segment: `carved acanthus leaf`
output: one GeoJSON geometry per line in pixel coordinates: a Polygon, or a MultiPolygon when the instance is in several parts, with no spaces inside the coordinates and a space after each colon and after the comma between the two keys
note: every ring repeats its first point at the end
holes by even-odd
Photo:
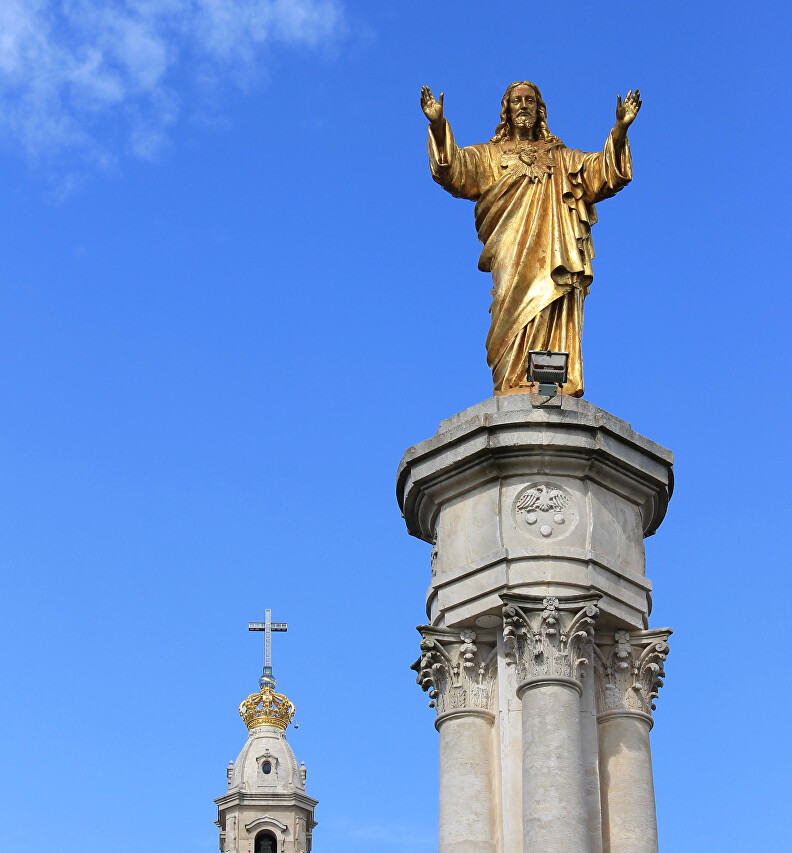
{"type": "Polygon", "coordinates": [[[577,596],[568,598],[520,596],[503,597],[504,640],[508,662],[516,666],[518,683],[541,676],[581,679],[587,662],[587,649],[593,637],[595,621],[600,612],[596,605],[599,596],[594,595],[585,597],[577,596]]]}
{"type": "Polygon", "coordinates": [[[665,677],[664,664],[669,652],[668,638],[672,632],[669,628],[649,631],[617,631],[611,635],[597,636],[595,643],[595,668],[597,688],[597,709],[599,714],[617,710],[634,710],[650,714],[655,708],[654,702],[665,677]]]}
{"type": "Polygon", "coordinates": [[[418,629],[422,633],[421,656],[411,667],[417,674],[417,683],[430,694],[430,707],[436,707],[438,714],[466,708],[493,710],[496,663],[495,650],[491,643],[483,645],[477,641],[477,634],[474,630],[448,631],[424,626],[418,629]]]}

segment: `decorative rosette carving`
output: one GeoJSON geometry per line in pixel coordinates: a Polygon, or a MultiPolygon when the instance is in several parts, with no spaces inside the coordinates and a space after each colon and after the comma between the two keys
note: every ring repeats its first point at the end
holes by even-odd
{"type": "Polygon", "coordinates": [[[507,660],[512,665],[516,666],[518,682],[541,677],[562,677],[580,680],[584,676],[583,668],[589,662],[588,649],[593,638],[595,621],[599,614],[598,595],[565,597],[503,596],[504,638],[507,660]]]}
{"type": "Polygon", "coordinates": [[[620,629],[611,635],[598,635],[594,641],[597,708],[599,714],[621,710],[639,711],[650,715],[655,708],[654,701],[657,697],[665,676],[664,664],[669,652],[668,638],[672,632],[669,628],[656,630],[628,632],[620,629]]]}
{"type": "Polygon", "coordinates": [[[473,630],[451,631],[424,626],[418,628],[422,636],[420,657],[411,667],[417,674],[417,683],[430,694],[430,707],[435,707],[440,714],[455,710],[466,709],[493,710],[496,669],[496,649],[490,644],[482,645],[477,639],[477,633],[473,630]]]}

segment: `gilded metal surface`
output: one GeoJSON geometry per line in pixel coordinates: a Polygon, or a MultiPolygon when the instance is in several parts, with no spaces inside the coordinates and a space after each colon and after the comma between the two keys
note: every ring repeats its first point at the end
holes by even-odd
{"type": "Polygon", "coordinates": [[[421,106],[429,122],[428,151],[433,179],[454,196],[475,201],[475,224],[483,248],[478,269],[493,273],[491,324],[486,344],[495,395],[532,391],[525,377],[529,350],[569,351],[569,378],[561,392],[581,397],[584,391],[581,348],[584,300],[593,278],[591,226],[597,221],[595,203],[617,194],[632,178],[632,160],[626,132],[641,107],[640,93],[630,91],[624,100],[617,95],[616,122],[601,153],[585,153],[568,147],[548,129],[546,106],[536,85],[525,80],[511,84],[502,98],[500,122],[491,141],[459,149],[443,112],[443,94],[436,100],[428,86],[421,89],[421,106]]]}
{"type": "Polygon", "coordinates": [[[266,685],[258,692],[250,695],[239,705],[239,713],[249,730],[264,726],[273,726],[285,731],[294,716],[295,710],[293,703],[283,694],[276,693],[271,685],[266,685]]]}

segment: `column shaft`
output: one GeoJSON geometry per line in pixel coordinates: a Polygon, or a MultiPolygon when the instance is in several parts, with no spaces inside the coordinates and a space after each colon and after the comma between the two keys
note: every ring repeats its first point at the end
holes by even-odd
{"type": "Polygon", "coordinates": [[[492,728],[494,716],[486,711],[452,711],[439,717],[436,724],[440,735],[439,814],[439,853],[497,853],[497,833],[493,795],[495,775],[492,757],[492,728]]]}
{"type": "Polygon", "coordinates": [[[581,714],[581,732],[583,751],[583,768],[588,814],[589,836],[592,853],[604,853],[602,832],[598,729],[596,709],[595,688],[592,666],[587,665],[586,674],[582,681],[581,714]]]}
{"type": "Polygon", "coordinates": [[[658,853],[658,842],[655,803],[649,734],[652,719],[645,713],[625,711],[602,714],[599,723],[600,783],[601,788],[604,848],[605,853],[658,853]]]}
{"type": "Polygon", "coordinates": [[[580,686],[572,679],[535,679],[520,686],[523,712],[523,817],[524,853],[591,853],[583,763],[580,715],[580,686]]]}

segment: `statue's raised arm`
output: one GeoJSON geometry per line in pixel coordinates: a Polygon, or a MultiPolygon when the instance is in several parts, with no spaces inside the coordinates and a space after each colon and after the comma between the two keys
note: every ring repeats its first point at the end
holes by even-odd
{"type": "Polygon", "coordinates": [[[484,247],[479,262],[479,270],[492,272],[493,281],[490,331],[486,342],[495,395],[532,391],[526,375],[529,350],[568,351],[570,377],[561,392],[579,397],[583,394],[581,339],[584,301],[593,278],[591,263],[594,253],[590,227],[597,221],[595,204],[618,193],[632,178],[632,162],[627,132],[641,107],[640,92],[630,90],[624,100],[618,95],[616,121],[601,152],[588,153],[568,148],[548,129],[546,105],[537,86],[525,80],[510,84],[501,100],[499,121],[489,142],[459,148],[443,113],[443,94],[436,100],[428,86],[421,89],[421,107],[429,123],[428,152],[433,179],[451,194],[475,201],[477,234],[484,247]]]}
{"type": "Polygon", "coordinates": [[[443,105],[444,93],[440,94],[439,101],[435,99],[431,90],[428,86],[423,86],[421,90],[421,107],[429,122],[431,130],[440,148],[444,148],[445,136],[445,124],[443,110],[443,105]]]}
{"type": "Polygon", "coordinates": [[[639,90],[634,91],[630,90],[622,103],[621,95],[617,95],[617,100],[616,121],[612,133],[617,148],[623,147],[625,141],[627,137],[627,130],[636,118],[642,103],[639,90]]]}

